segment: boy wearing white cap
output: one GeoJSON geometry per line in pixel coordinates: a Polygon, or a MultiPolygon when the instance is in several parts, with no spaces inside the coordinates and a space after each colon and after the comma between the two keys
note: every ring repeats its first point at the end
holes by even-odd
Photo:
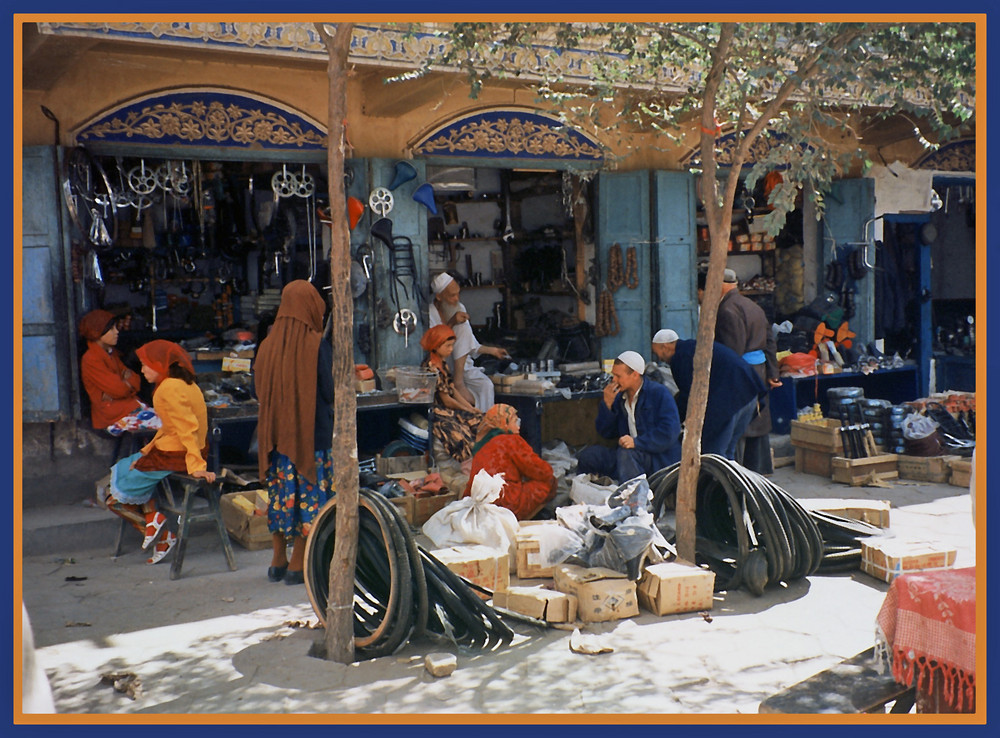
{"type": "Polygon", "coordinates": [[[466,308],[460,301],[460,288],[456,280],[446,272],[441,272],[431,282],[434,298],[428,309],[430,328],[443,323],[452,328],[456,336],[455,348],[449,361],[456,389],[471,404],[483,412],[493,406],[495,394],[494,384],[481,368],[475,365],[474,358],[480,354],[491,355],[499,359],[509,358],[508,352],[502,348],[480,344],[473,333],[466,308]]]}
{"type": "Polygon", "coordinates": [[[605,386],[595,425],[597,430],[603,437],[617,440],[617,447],[588,446],[578,453],[578,471],[582,473],[599,474],[614,478],[619,484],[643,474],[648,475],[679,460],[681,424],[677,406],[670,392],[664,385],[644,379],[645,361],[636,351],[625,351],[616,359],[612,368],[612,381],[605,386]]]}

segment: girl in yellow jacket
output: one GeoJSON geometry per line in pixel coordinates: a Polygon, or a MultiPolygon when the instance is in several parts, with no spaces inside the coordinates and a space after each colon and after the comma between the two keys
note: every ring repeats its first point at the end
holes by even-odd
{"type": "Polygon", "coordinates": [[[108,503],[109,510],[128,520],[144,535],[142,549],[146,549],[156,540],[152,556],[146,563],[154,564],[164,559],[177,543],[176,535],[165,528],[166,517],[156,509],[154,492],[158,483],[172,472],[182,472],[214,482],[215,474],[207,470],[207,411],[203,395],[195,380],[195,374],[191,360],[186,351],[176,343],[164,340],[156,340],[145,344],[136,351],[143,376],[154,386],[153,407],[163,424],[150,442],[136,454],[119,460],[112,469],[108,503]]]}

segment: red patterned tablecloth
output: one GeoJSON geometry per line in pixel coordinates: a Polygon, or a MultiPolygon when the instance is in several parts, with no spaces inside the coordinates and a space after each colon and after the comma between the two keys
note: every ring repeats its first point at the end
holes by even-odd
{"type": "Polygon", "coordinates": [[[891,659],[893,677],[901,684],[913,685],[915,678],[918,690],[928,688],[934,676],[939,678],[945,700],[956,710],[966,709],[974,703],[975,673],[975,567],[902,574],[893,580],[877,618],[877,647],[886,659],[891,659]]]}

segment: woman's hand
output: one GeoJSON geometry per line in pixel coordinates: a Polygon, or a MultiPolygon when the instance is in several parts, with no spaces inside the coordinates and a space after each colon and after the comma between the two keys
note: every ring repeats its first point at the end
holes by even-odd
{"type": "Polygon", "coordinates": [[[205,479],[208,483],[212,483],[216,480],[216,475],[214,472],[207,470],[196,470],[198,471],[191,472],[191,476],[197,478],[201,478],[205,479]]]}

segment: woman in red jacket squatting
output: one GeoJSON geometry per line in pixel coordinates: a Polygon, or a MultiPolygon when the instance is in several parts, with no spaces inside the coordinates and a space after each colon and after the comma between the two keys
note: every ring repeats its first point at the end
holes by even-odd
{"type": "Polygon", "coordinates": [[[520,420],[515,409],[508,404],[495,404],[487,410],[479,428],[474,446],[470,480],[462,496],[470,496],[472,481],[480,470],[484,469],[491,475],[504,473],[505,484],[495,504],[511,510],[519,520],[532,519],[555,495],[557,483],[550,465],[533,451],[531,447],[519,434],[520,420]]]}
{"type": "Polygon", "coordinates": [[[140,376],[126,367],[116,347],[119,335],[116,319],[110,312],[98,309],[87,313],[80,321],[79,332],[88,343],[88,347],[81,359],[81,378],[91,404],[91,420],[94,428],[118,436],[125,432],[145,429],[158,430],[162,424],[155,412],[137,398],[141,383],[140,376]]]}

